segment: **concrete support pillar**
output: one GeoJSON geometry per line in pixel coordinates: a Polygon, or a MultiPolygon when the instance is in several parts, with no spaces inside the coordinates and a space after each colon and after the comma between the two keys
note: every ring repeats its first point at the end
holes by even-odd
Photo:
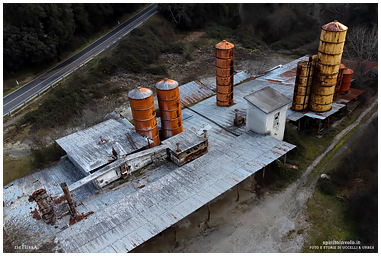
{"type": "Polygon", "coordinates": [[[287,152],[284,156],[284,167],[286,163],[286,160],[287,152]]]}
{"type": "Polygon", "coordinates": [[[177,238],[176,229],[176,224],[173,224],[172,226],[174,229],[174,242],[177,242],[177,238]]]}
{"type": "Polygon", "coordinates": [[[208,210],[208,215],[207,222],[211,221],[210,220],[210,203],[207,204],[208,210]]]}
{"type": "Polygon", "coordinates": [[[236,202],[240,201],[239,200],[239,184],[236,185],[237,189],[237,195],[236,202]]]}

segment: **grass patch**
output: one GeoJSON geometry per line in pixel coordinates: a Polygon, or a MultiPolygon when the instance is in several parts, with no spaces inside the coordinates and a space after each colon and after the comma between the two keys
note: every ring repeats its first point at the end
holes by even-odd
{"type": "MultiPolygon", "coordinates": [[[[345,218],[345,213],[347,209],[346,205],[331,196],[322,194],[320,191],[316,190],[313,196],[313,200],[309,198],[306,204],[309,215],[309,219],[314,228],[310,233],[309,245],[323,246],[322,242],[336,240],[338,241],[345,240],[352,236],[355,232],[355,223],[345,218]]],[[[307,245],[303,252],[339,252],[336,250],[322,249],[317,250],[311,249],[310,250],[307,245]]]]}
{"type": "Polygon", "coordinates": [[[165,45],[161,47],[161,51],[164,53],[173,53],[180,54],[184,53],[185,49],[185,44],[181,42],[175,42],[177,43],[173,43],[165,45]]]}
{"type": "MultiPolygon", "coordinates": [[[[319,179],[317,183],[317,188],[313,195],[313,199],[309,199],[307,203],[307,213],[312,224],[313,230],[309,235],[309,240],[304,249],[304,252],[347,252],[344,250],[329,250],[324,249],[318,250],[310,249],[308,245],[314,245],[318,246],[323,245],[321,241],[338,240],[351,240],[355,241],[360,240],[362,245],[366,245],[377,246],[377,239],[378,207],[377,174],[378,170],[377,161],[378,155],[374,148],[377,148],[377,120],[375,119],[369,125],[362,135],[351,142],[344,152],[329,165],[330,170],[325,171],[331,175],[331,181],[319,179]]],[[[328,163],[336,153],[338,149],[343,147],[345,141],[350,140],[357,127],[347,134],[322,162],[316,170],[316,175],[320,173],[322,169],[326,167],[328,163]]],[[[361,252],[361,250],[348,250],[348,252],[361,252]]]]}
{"type": "Polygon", "coordinates": [[[135,175],[133,176],[138,177],[142,175],[144,171],[145,170],[152,164],[149,164],[145,166],[133,172],[132,171],[132,175],[135,175]]]}
{"type": "Polygon", "coordinates": [[[234,30],[231,29],[231,28],[224,26],[213,26],[213,27],[208,30],[210,31],[207,31],[206,35],[208,38],[216,40],[217,43],[223,40],[227,40],[228,38],[232,38],[234,34],[234,30]]]}
{"type": "Polygon", "coordinates": [[[31,149],[31,154],[32,158],[31,162],[31,166],[35,168],[41,168],[46,167],[53,162],[54,162],[60,159],[60,157],[65,156],[65,151],[55,142],[50,145],[31,149]]]}
{"type": "Polygon", "coordinates": [[[33,171],[33,168],[31,164],[32,158],[32,156],[27,156],[16,159],[12,157],[7,154],[6,154],[4,155],[3,156],[3,186],[11,182],[16,179],[23,177],[33,171]]]}
{"type": "Polygon", "coordinates": [[[148,68],[147,67],[147,72],[151,74],[156,75],[164,76],[168,75],[168,71],[166,67],[167,66],[161,65],[155,65],[155,66],[148,68]]]}

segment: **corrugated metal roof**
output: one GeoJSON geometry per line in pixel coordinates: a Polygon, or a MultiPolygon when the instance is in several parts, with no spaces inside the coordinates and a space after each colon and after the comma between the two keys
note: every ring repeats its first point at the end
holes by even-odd
{"type": "MultiPolygon", "coordinates": [[[[149,180],[142,189],[134,190],[123,188],[117,190],[128,196],[108,204],[107,208],[99,204],[101,208],[89,218],[95,219],[89,226],[75,225],[59,234],[60,239],[66,239],[67,251],[86,251],[97,252],[113,250],[117,252],[128,252],[151,237],[164,230],[248,177],[296,146],[280,141],[268,136],[262,136],[252,132],[244,133],[237,137],[222,128],[224,120],[221,113],[220,119],[210,120],[216,116],[211,110],[216,105],[213,100],[208,99],[191,107],[196,108],[202,102],[207,115],[202,116],[189,109],[183,109],[183,113],[193,117],[184,121],[184,128],[198,130],[209,127],[209,153],[179,168],[173,167],[173,163],[169,162],[152,172],[158,177],[147,176],[144,180],[149,180]],[[93,235],[93,239],[83,244],[73,245],[74,235],[79,232],[93,235]],[[74,250],[71,246],[78,246],[74,250]]],[[[99,196],[83,204],[91,206],[90,202],[101,201],[99,196]]],[[[225,114],[229,112],[228,108],[219,108],[225,110],[225,114]]],[[[242,98],[240,104],[244,105],[245,102],[242,98]]],[[[247,88],[240,93],[247,92],[247,88]]]]}
{"type": "MultiPolygon", "coordinates": [[[[255,90],[258,90],[262,88],[267,85],[276,90],[285,96],[292,101],[296,75],[296,69],[298,61],[308,60],[308,55],[302,57],[284,65],[283,66],[268,73],[267,74],[247,83],[250,83],[255,90]]],[[[332,109],[328,111],[320,113],[308,110],[304,111],[293,111],[290,107],[290,103],[287,112],[287,119],[293,121],[297,121],[304,116],[306,116],[323,120],[328,117],[340,110],[343,107],[351,100],[359,95],[364,92],[364,91],[351,88],[353,94],[350,93],[346,94],[347,96],[340,95],[339,98],[332,103],[332,109]]],[[[344,59],[343,62],[347,63],[344,59]]]]}
{"type": "Polygon", "coordinates": [[[146,146],[147,144],[146,140],[140,135],[130,129],[126,126],[113,119],[110,119],[106,121],[81,131],[72,134],[57,140],[56,141],[77,164],[84,170],[88,172],[108,163],[113,160],[113,156],[112,152],[113,148],[120,155],[126,155],[131,153],[146,146]]]}
{"type": "MultiPolygon", "coordinates": [[[[207,98],[211,96],[217,94],[215,93],[216,87],[216,83],[213,83],[208,85],[204,85],[198,82],[193,81],[186,84],[179,86],[180,98],[181,106],[183,107],[196,102],[207,98]]],[[[234,85],[235,85],[250,77],[251,76],[242,71],[234,75],[234,85]]]]}
{"type": "Polygon", "coordinates": [[[166,143],[171,143],[170,149],[175,153],[177,148],[176,143],[180,143],[180,147],[182,151],[185,151],[205,141],[205,139],[203,135],[199,135],[192,129],[188,129],[175,136],[173,136],[165,140],[166,143]]]}
{"type": "Polygon", "coordinates": [[[255,106],[267,114],[273,112],[273,111],[282,107],[290,103],[290,100],[280,93],[270,87],[265,87],[244,97],[247,101],[255,106]]]}
{"type": "MultiPolygon", "coordinates": [[[[215,94],[216,93],[212,90],[211,86],[207,86],[200,84],[202,83],[199,84],[194,81],[193,81],[186,84],[179,86],[180,98],[181,105],[182,107],[196,102],[206,98],[215,94]]],[[[214,87],[215,89],[215,84],[214,87]]]]}
{"type": "Polygon", "coordinates": [[[294,147],[288,143],[279,141],[269,136],[261,136],[250,132],[238,137],[231,138],[225,146],[230,146],[229,150],[219,147],[214,147],[205,155],[182,167],[176,169],[154,182],[148,184],[138,191],[108,206],[104,210],[89,217],[95,221],[88,225],[75,225],[57,234],[59,238],[67,237],[63,247],[66,252],[83,252],[85,247],[89,252],[97,252],[113,250],[117,252],[126,252],[130,251],[150,238],[169,227],[245,179],[294,147]],[[85,234],[91,234],[92,240],[80,242],[74,235],[79,232],[85,234]]]}

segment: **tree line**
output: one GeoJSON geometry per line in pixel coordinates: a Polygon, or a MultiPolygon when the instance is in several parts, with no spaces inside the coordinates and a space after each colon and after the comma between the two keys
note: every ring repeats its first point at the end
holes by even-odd
{"type": "Polygon", "coordinates": [[[4,75],[6,76],[23,69],[29,67],[53,62],[59,58],[61,52],[69,45],[72,38],[78,36],[88,38],[105,26],[113,26],[121,16],[126,13],[131,13],[137,10],[142,4],[136,3],[132,4],[110,3],[76,3],[72,4],[66,3],[42,3],[38,4],[34,3],[5,3],[3,6],[3,44],[4,75]]]}
{"type": "MultiPolygon", "coordinates": [[[[360,29],[365,36],[370,35],[369,42],[377,42],[377,37],[378,9],[377,3],[258,3],[220,4],[211,3],[207,4],[159,4],[159,11],[169,20],[175,25],[178,30],[194,30],[203,28],[212,21],[225,28],[216,32],[227,34],[226,31],[232,30],[232,36],[246,48],[255,49],[261,45],[266,45],[271,47],[275,50],[286,49],[294,49],[306,44],[314,42],[319,38],[321,26],[332,21],[337,20],[349,27],[348,36],[353,29],[357,35],[360,29]]],[[[352,55],[356,55],[355,50],[362,53],[367,52],[375,45],[368,44],[356,47],[352,44],[347,48],[351,51],[352,55]]],[[[372,49],[373,59],[378,57],[374,53],[378,49],[372,49]]],[[[350,36],[349,39],[354,38],[350,36]]]]}

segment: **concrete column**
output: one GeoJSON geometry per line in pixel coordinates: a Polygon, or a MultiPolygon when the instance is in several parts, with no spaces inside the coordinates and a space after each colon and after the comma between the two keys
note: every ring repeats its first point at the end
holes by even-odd
{"type": "Polygon", "coordinates": [[[240,201],[239,200],[239,184],[236,185],[237,189],[237,195],[236,202],[240,201]]]}

